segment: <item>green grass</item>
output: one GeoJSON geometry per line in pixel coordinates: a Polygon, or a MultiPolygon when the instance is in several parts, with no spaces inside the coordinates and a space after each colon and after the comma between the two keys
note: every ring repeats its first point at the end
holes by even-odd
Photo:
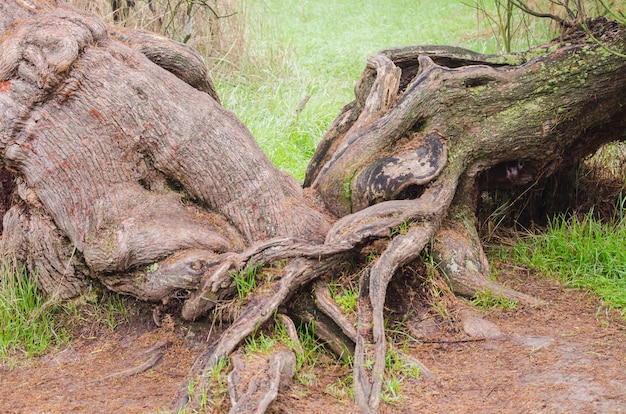
{"type": "Polygon", "coordinates": [[[236,285],[238,296],[242,301],[244,299],[257,288],[257,283],[256,278],[263,266],[262,262],[262,264],[248,265],[244,268],[239,270],[240,271],[230,273],[230,275],[234,280],[236,285]]]}
{"type": "Polygon", "coordinates": [[[278,345],[286,346],[295,351],[296,361],[296,369],[295,376],[298,381],[307,386],[316,381],[316,374],[314,369],[321,360],[325,363],[337,362],[336,359],[324,345],[315,335],[315,324],[302,322],[296,329],[298,338],[298,345],[288,334],[285,325],[276,318],[272,330],[264,330],[260,329],[249,336],[243,341],[243,347],[247,355],[257,355],[263,357],[267,357],[275,350],[278,345]],[[299,344],[302,353],[296,351],[299,344]]]}
{"type": "MultiPolygon", "coordinates": [[[[208,375],[203,378],[203,382],[190,381],[187,390],[188,396],[192,397],[202,413],[224,412],[225,408],[228,407],[228,388],[227,377],[230,370],[230,359],[226,358],[221,358],[211,369],[208,375]]],[[[186,407],[177,413],[181,414],[192,413],[197,413],[198,411],[186,407]]]]}
{"type": "MultiPolygon", "coordinates": [[[[407,360],[392,346],[390,346],[385,357],[385,365],[386,371],[381,392],[381,399],[389,404],[399,404],[406,397],[402,392],[402,388],[406,385],[405,381],[411,379],[415,380],[419,378],[419,367],[407,360]]],[[[391,340],[389,343],[392,344],[391,340]]]]}
{"type": "Polygon", "coordinates": [[[42,354],[52,346],[65,342],[67,338],[67,334],[55,317],[56,313],[56,307],[46,303],[43,297],[38,293],[35,277],[27,274],[26,269],[10,261],[4,260],[0,275],[0,361],[9,360],[10,365],[14,356],[21,354],[31,356],[42,354]]]}
{"type": "Polygon", "coordinates": [[[247,337],[244,342],[244,348],[247,353],[271,353],[277,343],[279,339],[272,335],[268,335],[262,332],[258,332],[247,337]]]}
{"type": "Polygon", "coordinates": [[[18,265],[14,260],[3,260],[0,271],[0,361],[6,361],[13,367],[20,355],[30,357],[39,355],[70,340],[73,327],[87,321],[92,325],[95,320],[112,331],[122,325],[128,323],[130,315],[127,305],[127,298],[116,293],[92,291],[82,296],[81,300],[70,303],[53,302],[46,298],[38,289],[35,275],[29,274],[23,265],[18,265]]]}
{"type": "Polygon", "coordinates": [[[349,314],[353,314],[357,312],[358,287],[354,286],[345,286],[339,283],[330,283],[328,286],[331,293],[331,296],[344,313],[349,314]]]}
{"type": "Polygon", "coordinates": [[[491,291],[490,289],[485,289],[487,290],[480,291],[475,294],[471,301],[472,305],[482,309],[482,310],[486,310],[494,308],[500,308],[504,310],[514,310],[517,306],[517,302],[506,298],[501,296],[496,292],[491,291]]]}
{"type": "Polygon", "coordinates": [[[591,212],[580,220],[575,217],[570,219],[558,218],[551,221],[546,232],[535,234],[519,242],[514,249],[516,259],[525,266],[560,279],[567,286],[583,289],[598,295],[608,307],[617,309],[626,316],[626,207],[623,199],[617,216],[613,223],[604,224],[594,219],[591,212]]]}

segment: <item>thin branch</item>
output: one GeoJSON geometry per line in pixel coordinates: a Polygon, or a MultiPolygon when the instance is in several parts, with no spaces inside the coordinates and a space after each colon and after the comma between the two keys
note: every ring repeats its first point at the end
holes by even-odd
{"type": "Polygon", "coordinates": [[[573,27],[576,25],[570,21],[564,19],[560,17],[550,13],[543,13],[532,9],[527,5],[523,2],[518,0],[510,0],[513,5],[523,11],[523,12],[538,18],[547,18],[551,19],[555,21],[563,27],[573,27]]]}
{"type": "Polygon", "coordinates": [[[464,343],[479,342],[483,342],[487,339],[485,338],[472,338],[474,339],[470,339],[448,340],[421,340],[415,339],[415,342],[416,341],[423,344],[451,344],[464,343]]]}

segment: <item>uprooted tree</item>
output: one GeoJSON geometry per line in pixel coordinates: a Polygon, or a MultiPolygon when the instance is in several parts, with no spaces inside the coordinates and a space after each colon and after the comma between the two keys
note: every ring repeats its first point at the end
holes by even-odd
{"type": "MultiPolygon", "coordinates": [[[[539,300],[500,286],[486,277],[489,268],[476,231],[476,208],[479,193],[487,188],[528,184],[567,168],[609,141],[626,140],[626,60],[606,49],[625,50],[625,27],[602,19],[588,25],[599,44],[575,27],[565,31],[559,42],[524,53],[494,56],[443,46],[422,46],[386,50],[370,58],[355,91],[356,98],[342,110],[320,144],[308,168],[303,188],[295,179],[277,170],[262,152],[245,126],[221,105],[202,61],[190,48],[146,32],[107,27],[99,19],[53,1],[9,0],[0,4],[0,146],[2,153],[3,216],[2,251],[14,255],[36,273],[41,291],[60,299],[78,295],[89,280],[98,280],[110,290],[155,303],[183,300],[182,317],[191,320],[205,316],[237,293],[232,274],[249,266],[273,266],[273,278],[248,297],[244,309],[197,360],[189,375],[201,378],[217,361],[229,355],[246,336],[294,300],[294,295],[316,295],[313,304],[326,319],[326,339],[354,352],[355,399],[363,413],[377,410],[385,361],[384,304],[388,283],[400,269],[418,259],[428,243],[456,294],[470,296],[486,287],[528,304],[539,300]],[[374,252],[380,255],[373,261],[361,260],[357,327],[351,326],[317,281],[350,261],[374,252]]],[[[282,371],[289,373],[289,352],[276,353],[267,392],[244,392],[260,409],[270,403],[282,371]]],[[[185,391],[178,403],[188,403],[185,391]]]]}

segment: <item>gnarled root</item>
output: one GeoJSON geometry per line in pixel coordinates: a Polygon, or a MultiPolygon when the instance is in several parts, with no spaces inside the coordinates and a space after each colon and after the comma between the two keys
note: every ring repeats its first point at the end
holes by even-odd
{"type": "Polygon", "coordinates": [[[506,287],[494,281],[488,279],[489,269],[489,263],[485,255],[475,227],[474,214],[466,209],[454,214],[454,220],[451,213],[445,224],[437,231],[433,240],[432,252],[435,259],[439,263],[442,270],[448,278],[452,291],[458,295],[472,297],[481,292],[488,291],[497,296],[524,304],[533,306],[542,304],[541,300],[506,287]]]}
{"type": "MultiPolygon", "coordinates": [[[[347,323],[344,318],[340,309],[334,309],[328,313],[328,306],[322,305],[321,306],[316,293],[316,304],[310,296],[310,295],[302,294],[295,303],[290,305],[290,311],[299,321],[313,325],[315,336],[325,343],[331,351],[341,358],[347,360],[354,355],[354,342],[356,337],[349,337],[336,321],[342,319],[344,323],[344,328],[347,323]]],[[[329,297],[330,302],[335,302],[329,297]]],[[[322,300],[327,300],[325,296],[322,300]]],[[[317,291],[317,282],[315,290],[317,291]]]]}
{"type": "MultiPolygon", "coordinates": [[[[295,291],[317,277],[331,270],[347,258],[345,253],[341,252],[321,261],[304,257],[294,258],[285,269],[284,275],[276,280],[271,281],[267,287],[252,294],[246,307],[241,314],[226,330],[215,343],[210,346],[196,361],[191,370],[190,379],[199,378],[201,384],[206,375],[219,360],[228,356],[240,342],[271,317],[281,304],[285,302],[295,291]]],[[[177,405],[180,409],[189,401],[188,387],[185,383],[178,395],[177,405]]]]}
{"type": "Polygon", "coordinates": [[[231,358],[233,369],[228,376],[228,387],[232,406],[229,414],[244,413],[262,414],[277,397],[279,389],[289,385],[295,373],[296,367],[296,358],[293,352],[285,349],[274,351],[268,361],[256,361],[246,365],[245,357],[240,354],[236,354],[231,358]]]}

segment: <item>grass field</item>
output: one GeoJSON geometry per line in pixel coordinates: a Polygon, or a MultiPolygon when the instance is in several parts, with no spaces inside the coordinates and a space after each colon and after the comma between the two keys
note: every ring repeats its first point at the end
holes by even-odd
{"type": "Polygon", "coordinates": [[[601,223],[593,218],[591,212],[579,220],[576,216],[569,219],[559,217],[552,220],[545,232],[537,233],[523,239],[513,249],[515,260],[525,266],[561,280],[566,286],[587,290],[602,298],[606,307],[618,309],[626,317],[626,210],[623,198],[618,214],[613,223],[601,223]]]}

